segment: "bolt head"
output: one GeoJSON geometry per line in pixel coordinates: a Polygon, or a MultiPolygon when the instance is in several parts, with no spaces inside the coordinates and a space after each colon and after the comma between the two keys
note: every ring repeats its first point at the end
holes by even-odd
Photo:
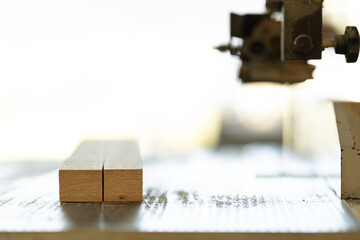
{"type": "Polygon", "coordinates": [[[357,61],[359,53],[359,34],[357,28],[353,26],[348,26],[345,28],[345,32],[344,36],[346,44],[346,52],[345,54],[346,60],[348,63],[352,63],[357,61]]]}
{"type": "Polygon", "coordinates": [[[294,46],[294,50],[299,53],[309,53],[313,48],[312,39],[309,35],[303,34],[301,34],[296,37],[293,44],[294,46]]]}

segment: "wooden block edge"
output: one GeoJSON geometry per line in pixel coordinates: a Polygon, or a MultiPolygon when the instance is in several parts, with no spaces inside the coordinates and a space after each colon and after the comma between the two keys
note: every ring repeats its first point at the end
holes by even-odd
{"type": "Polygon", "coordinates": [[[73,203],[86,202],[91,202],[96,203],[103,202],[103,170],[75,170],[63,169],[59,169],[58,173],[59,185],[59,201],[62,203],[68,203],[75,202],[73,203]],[[63,191],[61,190],[63,189],[62,185],[63,181],[61,181],[61,177],[62,178],[64,174],[71,172],[77,172],[75,171],[86,172],[91,172],[96,175],[97,174],[99,174],[99,178],[101,179],[101,190],[98,194],[100,195],[100,198],[96,197],[78,198],[79,199],[68,197],[65,195],[67,194],[62,194],[63,191]]]}
{"type": "Polygon", "coordinates": [[[117,203],[136,202],[142,202],[143,200],[143,170],[142,168],[140,169],[104,169],[103,172],[103,187],[104,185],[103,192],[103,202],[114,203],[119,202],[117,203]],[[110,173],[119,172],[117,171],[128,172],[136,171],[140,172],[141,180],[141,187],[140,194],[137,196],[136,197],[125,200],[117,199],[116,200],[112,198],[106,197],[110,195],[105,192],[110,189],[106,187],[107,182],[106,181],[106,173],[110,173]]]}

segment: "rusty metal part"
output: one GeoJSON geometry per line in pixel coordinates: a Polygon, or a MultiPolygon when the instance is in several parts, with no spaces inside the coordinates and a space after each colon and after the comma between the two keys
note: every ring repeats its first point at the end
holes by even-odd
{"type": "Polygon", "coordinates": [[[357,61],[359,53],[359,34],[357,28],[353,26],[350,26],[346,27],[344,35],[336,35],[335,38],[335,46],[334,46],[336,54],[344,54],[348,63],[352,63],[357,61]]]}
{"type": "MultiPolygon", "coordinates": [[[[312,78],[312,73],[315,68],[313,65],[308,64],[304,61],[300,62],[282,62],[280,59],[280,52],[281,23],[271,19],[269,14],[255,14],[241,15],[231,14],[231,37],[243,38],[242,46],[234,46],[230,43],[216,47],[223,52],[228,51],[233,55],[240,57],[242,61],[242,65],[238,75],[244,83],[253,82],[261,82],[294,83],[299,83],[312,78]]],[[[304,51],[309,47],[304,43],[303,39],[297,39],[296,45],[304,51]]]]}
{"type": "Polygon", "coordinates": [[[225,44],[221,45],[215,47],[213,47],[221,52],[225,52],[229,51],[231,55],[240,56],[241,54],[241,48],[238,46],[234,46],[230,43],[225,44]]]}
{"type": "Polygon", "coordinates": [[[252,32],[256,27],[256,26],[264,20],[266,20],[270,19],[270,15],[268,14],[253,14],[239,15],[232,13],[230,15],[230,37],[246,38],[250,36],[252,32]]]}
{"type": "Polygon", "coordinates": [[[266,5],[268,12],[264,14],[255,14],[239,15],[232,13],[230,16],[231,23],[230,28],[230,38],[243,38],[242,45],[235,46],[231,43],[217,47],[221,51],[230,51],[231,55],[238,56],[242,61],[242,66],[239,75],[243,82],[265,81],[287,83],[297,83],[312,78],[312,73],[316,67],[307,63],[308,60],[315,59],[321,59],[324,48],[330,47],[334,47],[336,53],[346,55],[346,62],[356,62],[359,54],[359,35],[356,27],[347,27],[344,35],[336,35],[335,39],[330,41],[323,39],[322,8],[323,0],[266,0],[266,5]],[[282,16],[281,22],[271,18],[276,12],[281,12],[282,16]]]}
{"type": "Polygon", "coordinates": [[[253,30],[248,38],[243,42],[242,49],[242,59],[249,60],[266,60],[279,59],[280,55],[280,29],[281,27],[280,22],[273,21],[265,17],[253,30]]]}
{"type": "Polygon", "coordinates": [[[346,58],[347,63],[353,63],[357,61],[359,53],[359,44],[360,46],[359,38],[359,34],[357,28],[353,26],[346,26],[344,35],[335,35],[334,39],[332,40],[323,40],[323,48],[328,48],[333,47],[335,51],[336,54],[344,54],[346,58]]]}
{"type": "Polygon", "coordinates": [[[287,83],[291,84],[303,82],[307,79],[311,79],[315,66],[304,62],[283,62],[279,61],[272,61],[250,62],[243,62],[243,63],[240,69],[239,76],[242,80],[243,83],[256,82],[266,82],[287,83]]]}
{"type": "Polygon", "coordinates": [[[323,45],[323,49],[328,48],[335,47],[336,41],[334,40],[323,40],[322,47],[323,45]]]}
{"type": "Polygon", "coordinates": [[[312,49],[313,48],[312,39],[309,35],[304,34],[300,34],[302,35],[297,36],[294,41],[294,48],[296,52],[301,53],[309,53],[312,49]]]}
{"type": "Polygon", "coordinates": [[[322,47],[322,6],[323,0],[300,1],[288,0],[267,0],[266,5],[269,11],[277,12],[282,11],[283,16],[281,37],[282,41],[281,50],[281,60],[286,61],[297,60],[321,59],[322,47]]]}

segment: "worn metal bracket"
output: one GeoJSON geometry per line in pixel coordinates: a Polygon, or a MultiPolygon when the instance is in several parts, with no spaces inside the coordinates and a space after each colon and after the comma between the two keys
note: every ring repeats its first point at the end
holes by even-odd
{"type": "Polygon", "coordinates": [[[281,11],[282,13],[281,47],[281,61],[302,61],[312,59],[321,59],[322,53],[322,6],[323,0],[267,0],[266,5],[270,12],[276,12],[281,11]]]}

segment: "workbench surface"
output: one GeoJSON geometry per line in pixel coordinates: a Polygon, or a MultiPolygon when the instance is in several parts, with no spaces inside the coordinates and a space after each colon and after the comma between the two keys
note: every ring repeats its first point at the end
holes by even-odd
{"type": "Polygon", "coordinates": [[[271,145],[253,145],[233,149],[209,150],[203,149],[183,156],[171,157],[156,157],[144,159],[144,200],[140,203],[111,204],[89,203],[60,203],[58,189],[58,169],[61,162],[5,162],[0,164],[0,239],[174,239],[334,239],[360,239],[360,223],[358,219],[360,206],[358,200],[343,201],[338,197],[340,180],[336,163],[302,161],[282,162],[280,147],[271,145]]]}

